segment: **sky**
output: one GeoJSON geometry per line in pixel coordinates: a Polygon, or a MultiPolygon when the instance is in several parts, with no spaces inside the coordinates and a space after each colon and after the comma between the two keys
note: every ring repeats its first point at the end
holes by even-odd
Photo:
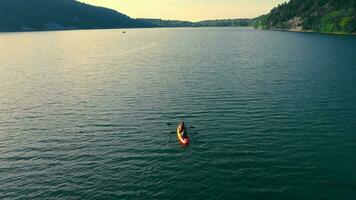
{"type": "Polygon", "coordinates": [[[106,7],[114,9],[131,17],[136,18],[151,18],[170,19],[181,20],[196,21],[212,19],[241,18],[249,18],[256,17],[260,15],[268,13],[271,9],[281,3],[285,2],[287,0],[79,0],[82,2],[94,5],[106,7]]]}

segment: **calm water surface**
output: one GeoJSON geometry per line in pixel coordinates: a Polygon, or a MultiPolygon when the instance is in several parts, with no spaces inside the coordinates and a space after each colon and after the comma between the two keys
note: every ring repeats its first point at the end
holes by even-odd
{"type": "Polygon", "coordinates": [[[3,33],[0,37],[0,199],[257,199],[356,199],[356,37],[263,31],[237,28],[198,28],[194,29],[153,29],[129,30],[124,35],[121,30],[69,31],[28,33],[3,33]],[[192,141],[189,148],[180,147],[174,134],[176,124],[182,119],[186,121],[192,141]]]}

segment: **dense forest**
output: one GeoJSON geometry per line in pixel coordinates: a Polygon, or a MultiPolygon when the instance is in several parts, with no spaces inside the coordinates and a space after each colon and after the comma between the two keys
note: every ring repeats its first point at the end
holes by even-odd
{"type": "Polygon", "coordinates": [[[306,30],[329,33],[356,33],[356,0],[290,0],[289,2],[280,5],[272,10],[269,14],[261,16],[253,20],[252,25],[258,28],[271,29],[281,29],[299,31],[304,31],[306,30]]]}
{"type": "Polygon", "coordinates": [[[103,28],[116,28],[139,27],[150,27],[150,25],[138,20],[135,20],[125,15],[113,10],[89,5],[73,0],[0,0],[0,31],[12,31],[35,30],[45,30],[68,29],[80,29],[103,28]]]}

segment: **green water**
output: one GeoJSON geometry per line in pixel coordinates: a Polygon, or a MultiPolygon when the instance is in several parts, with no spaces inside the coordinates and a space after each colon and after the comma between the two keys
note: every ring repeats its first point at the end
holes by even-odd
{"type": "Polygon", "coordinates": [[[252,199],[319,199],[356,200],[356,37],[264,31],[238,28],[199,28],[193,29],[151,29],[129,30],[124,34],[119,30],[74,31],[0,34],[0,199],[252,199]],[[185,120],[191,139],[191,145],[187,148],[181,148],[173,131],[180,120],[185,120]]]}

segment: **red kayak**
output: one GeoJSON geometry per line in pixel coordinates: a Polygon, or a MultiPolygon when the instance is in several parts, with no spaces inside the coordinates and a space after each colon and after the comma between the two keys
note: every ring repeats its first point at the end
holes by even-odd
{"type": "Polygon", "coordinates": [[[186,138],[183,138],[181,135],[180,126],[178,126],[177,129],[177,136],[178,140],[181,145],[185,146],[189,145],[190,141],[190,139],[188,135],[186,138]]]}

